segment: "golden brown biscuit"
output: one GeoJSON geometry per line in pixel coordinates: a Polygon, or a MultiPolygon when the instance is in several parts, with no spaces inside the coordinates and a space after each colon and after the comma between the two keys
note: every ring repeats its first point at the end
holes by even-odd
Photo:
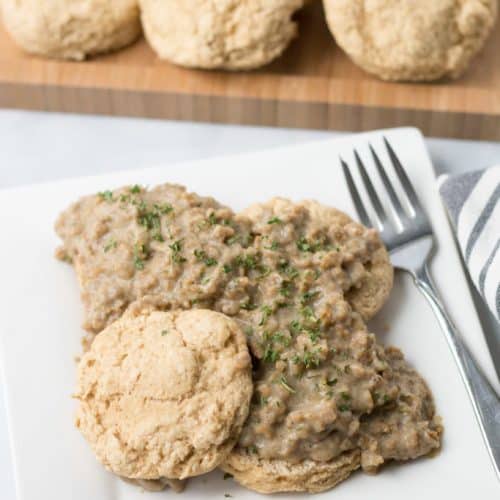
{"type": "Polygon", "coordinates": [[[120,476],[139,479],[175,478],[181,479],[205,473],[218,466],[232,449],[247,415],[252,392],[251,363],[244,335],[233,321],[221,314],[205,310],[196,310],[180,312],[163,312],[144,310],[136,314],[128,313],[101,332],[79,363],[76,396],[80,402],[77,414],[76,424],[101,462],[110,470],[120,476]]]}
{"type": "Polygon", "coordinates": [[[210,69],[219,68],[234,70],[242,70],[256,68],[264,65],[281,55],[297,32],[297,25],[292,19],[293,13],[304,6],[304,0],[197,0],[140,0],[142,21],[146,37],[153,48],[161,58],[184,66],[210,69]]]}
{"type": "Polygon", "coordinates": [[[318,493],[333,488],[342,481],[348,478],[350,474],[360,467],[360,453],[356,450],[347,452],[333,460],[321,463],[308,460],[298,463],[291,463],[284,460],[271,460],[261,459],[245,451],[239,449],[232,452],[221,468],[232,475],[236,481],[245,487],[263,494],[268,494],[282,492],[301,492],[318,493]]]}
{"type": "Polygon", "coordinates": [[[418,81],[429,81],[446,77],[457,78],[465,72],[473,58],[483,46],[490,34],[495,23],[498,5],[496,0],[324,0],[324,5],[330,29],[337,42],[357,64],[367,71],[387,80],[418,81]]]}
{"type": "Polygon", "coordinates": [[[93,55],[121,48],[135,41],[141,33],[138,4],[137,0],[89,0],[84,2],[76,0],[1,0],[2,15],[5,26],[16,42],[27,52],[57,58],[80,60],[93,55]]]}

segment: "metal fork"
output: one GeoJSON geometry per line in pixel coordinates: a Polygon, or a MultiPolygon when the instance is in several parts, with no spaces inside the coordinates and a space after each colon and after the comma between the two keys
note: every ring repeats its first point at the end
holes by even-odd
{"type": "Polygon", "coordinates": [[[444,333],[459,370],[472,404],[486,445],[498,477],[500,480],[500,398],[479,368],[462,339],[446,310],[430,275],[428,265],[435,246],[435,238],[430,222],[400,161],[385,137],[384,142],[393,167],[411,207],[411,213],[403,208],[403,203],[396,191],[375,149],[370,145],[371,154],[389,201],[402,229],[399,230],[391,220],[358,152],[354,150],[355,161],[367,194],[377,218],[368,216],[369,212],[363,202],[347,163],[340,159],[347,185],[360,219],[364,225],[378,229],[384,242],[390,253],[392,261],[395,267],[409,273],[420,291],[428,301],[444,333]]]}

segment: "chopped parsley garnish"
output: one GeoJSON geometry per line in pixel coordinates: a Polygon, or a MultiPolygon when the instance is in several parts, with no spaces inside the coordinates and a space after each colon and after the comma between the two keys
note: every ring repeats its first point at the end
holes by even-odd
{"type": "Polygon", "coordinates": [[[338,408],[341,412],[345,412],[350,410],[350,406],[346,404],[342,404],[338,406],[338,408]]]}
{"type": "Polygon", "coordinates": [[[270,363],[274,363],[280,359],[280,357],[279,353],[275,350],[273,348],[271,344],[267,344],[265,348],[263,359],[266,362],[270,363]]]}
{"type": "Polygon", "coordinates": [[[147,204],[142,200],[137,204],[139,212],[138,217],[138,223],[152,233],[152,237],[154,240],[162,242],[164,239],[161,233],[161,216],[169,213],[173,211],[173,206],[167,203],[161,204],[155,204],[148,210],[147,204]]]}
{"type": "Polygon", "coordinates": [[[241,255],[236,258],[236,264],[241,267],[243,267],[246,271],[256,269],[258,265],[258,261],[256,256],[254,255],[241,255]]]}
{"type": "Polygon", "coordinates": [[[265,406],[268,403],[269,399],[268,397],[264,397],[263,395],[260,395],[260,404],[261,406],[265,406]]]}
{"type": "Polygon", "coordinates": [[[108,202],[112,202],[113,200],[113,195],[112,191],[108,190],[105,191],[97,193],[99,197],[104,200],[108,202]]]}
{"type": "Polygon", "coordinates": [[[134,247],[134,258],[133,260],[135,269],[139,270],[143,270],[145,265],[143,261],[150,257],[150,252],[145,244],[136,244],[134,247]]]}
{"type": "Polygon", "coordinates": [[[289,385],[285,376],[283,375],[282,374],[279,380],[280,385],[286,390],[291,393],[296,393],[296,390],[289,385]]]}
{"type": "Polygon", "coordinates": [[[301,315],[305,318],[307,319],[311,319],[315,320],[314,312],[312,308],[309,306],[305,306],[300,309],[300,311],[301,315]]]}
{"type": "Polygon", "coordinates": [[[274,251],[278,250],[279,246],[279,244],[278,242],[274,240],[269,246],[264,246],[265,249],[274,251]]]}
{"type": "Polygon", "coordinates": [[[282,222],[282,220],[276,216],[273,217],[267,221],[267,224],[271,225],[274,224],[281,224],[282,222]]]}
{"type": "Polygon", "coordinates": [[[161,235],[161,222],[160,215],[153,211],[149,212],[141,213],[138,217],[138,223],[144,227],[148,230],[153,231],[153,239],[156,239],[160,241],[164,241],[161,235]]]}
{"type": "Polygon", "coordinates": [[[248,301],[240,304],[240,308],[244,310],[249,310],[247,311],[255,310],[258,306],[254,304],[249,301],[248,301]]]}
{"type": "Polygon", "coordinates": [[[217,218],[214,212],[211,212],[207,220],[210,225],[216,225],[218,222],[217,218]]]}
{"type": "Polygon", "coordinates": [[[327,248],[324,242],[320,240],[314,241],[310,241],[305,237],[301,237],[296,243],[297,249],[303,252],[307,252],[314,253],[327,248]]]}
{"type": "Polygon", "coordinates": [[[198,261],[203,262],[206,266],[210,267],[213,266],[217,264],[217,260],[213,258],[208,256],[206,252],[204,250],[196,249],[193,252],[198,261]]]}
{"type": "Polygon", "coordinates": [[[169,245],[169,247],[172,251],[172,258],[173,262],[178,263],[182,263],[186,261],[186,258],[181,255],[182,248],[182,244],[183,244],[182,240],[178,240],[173,243],[169,245]]]}
{"type": "Polygon", "coordinates": [[[317,343],[317,342],[321,335],[319,330],[315,329],[307,329],[305,330],[310,339],[313,344],[317,343]]]}
{"type": "Polygon", "coordinates": [[[260,326],[264,325],[267,321],[270,315],[271,315],[273,311],[271,307],[266,305],[265,305],[261,307],[262,314],[263,312],[261,319],[259,323],[259,327],[260,326]]]}
{"type": "Polygon", "coordinates": [[[136,184],[129,189],[130,193],[137,194],[141,192],[142,190],[141,186],[137,184],[136,184]]]}
{"type": "Polygon", "coordinates": [[[299,321],[297,320],[292,320],[294,321],[290,322],[290,329],[293,334],[297,334],[301,332],[302,328],[302,327],[299,321]]]}
{"type": "Polygon", "coordinates": [[[108,242],[104,247],[104,252],[108,252],[108,251],[117,247],[117,241],[113,238],[108,241],[108,242]]]}
{"type": "Polygon", "coordinates": [[[282,332],[276,332],[272,334],[268,332],[264,332],[263,337],[264,341],[267,342],[275,343],[279,343],[287,347],[290,345],[290,338],[287,336],[282,332]]]}
{"type": "Polygon", "coordinates": [[[310,291],[303,293],[300,300],[302,305],[305,305],[315,298],[319,293],[318,291],[310,291]]]}
{"type": "Polygon", "coordinates": [[[289,281],[286,280],[282,281],[279,291],[280,294],[285,297],[289,297],[291,295],[291,291],[292,283],[289,281]]]}
{"type": "Polygon", "coordinates": [[[314,351],[305,350],[301,355],[297,354],[293,356],[292,360],[294,364],[303,364],[306,369],[312,368],[313,367],[317,368],[320,364],[321,361],[319,357],[319,350],[314,351]]]}
{"type": "Polygon", "coordinates": [[[161,204],[154,204],[153,207],[156,211],[163,215],[166,215],[172,212],[174,209],[172,205],[168,203],[165,203],[161,204]]]}
{"type": "Polygon", "coordinates": [[[348,401],[352,398],[351,397],[348,392],[344,392],[346,391],[340,393],[340,394],[343,400],[348,401]]]}
{"type": "Polygon", "coordinates": [[[228,264],[224,264],[223,267],[223,271],[227,274],[231,272],[232,270],[232,266],[228,264]]]}
{"type": "Polygon", "coordinates": [[[288,278],[292,280],[298,277],[299,273],[296,269],[291,266],[290,265],[287,261],[283,260],[281,260],[278,264],[278,271],[283,274],[285,274],[288,278]]]}
{"type": "Polygon", "coordinates": [[[233,235],[226,240],[226,244],[231,245],[232,245],[240,240],[240,236],[238,235],[233,235]]]}
{"type": "Polygon", "coordinates": [[[260,273],[259,279],[261,279],[267,276],[271,273],[271,269],[268,267],[264,265],[260,265],[259,264],[258,269],[260,273]]]}
{"type": "Polygon", "coordinates": [[[251,445],[247,447],[248,452],[254,454],[256,454],[258,451],[257,447],[255,445],[251,445]]]}

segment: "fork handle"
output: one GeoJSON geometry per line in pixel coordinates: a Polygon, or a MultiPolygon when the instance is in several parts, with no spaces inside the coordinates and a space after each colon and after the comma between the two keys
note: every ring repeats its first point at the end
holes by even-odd
{"type": "Polygon", "coordinates": [[[450,348],[458,367],[472,404],[487,448],[494,465],[499,480],[500,478],[500,399],[491,384],[481,371],[458,333],[457,329],[446,311],[438,292],[429,273],[426,264],[413,275],[416,285],[428,301],[445,335],[450,348]]]}

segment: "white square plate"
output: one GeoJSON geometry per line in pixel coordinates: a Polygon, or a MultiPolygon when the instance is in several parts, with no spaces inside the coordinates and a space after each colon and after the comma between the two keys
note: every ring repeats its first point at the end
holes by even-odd
{"type": "MultiPolygon", "coordinates": [[[[0,192],[0,223],[3,233],[0,255],[2,274],[0,286],[0,321],[7,400],[18,500],[88,500],[93,499],[142,500],[154,495],[125,484],[102,469],[73,425],[74,402],[71,398],[75,374],[74,356],[80,352],[82,310],[73,269],[52,258],[58,241],[52,226],[58,213],[79,196],[129,183],[152,184],[167,182],[178,182],[199,193],[212,195],[235,209],[278,195],[299,199],[311,197],[354,214],[337,159],[339,153],[352,161],[352,148],[356,145],[366,156],[368,140],[372,142],[385,158],[379,132],[260,153],[54,183],[0,192]]],[[[444,420],[445,432],[442,452],[433,459],[422,459],[406,465],[387,467],[375,477],[357,473],[332,492],[327,492],[315,498],[387,500],[396,499],[448,498],[461,499],[498,497],[500,490],[458,371],[429,308],[407,277],[398,273],[390,301],[371,326],[381,341],[402,347],[409,360],[426,378],[435,395],[437,407],[444,420]]],[[[437,193],[433,169],[418,130],[400,129],[386,132],[407,168],[435,227],[439,248],[432,265],[433,273],[452,315],[490,379],[498,386],[453,240],[437,193]]],[[[227,492],[237,499],[251,499],[259,496],[236,485],[232,480],[222,481],[222,472],[216,471],[209,476],[191,481],[182,499],[223,498],[227,492]]]]}

